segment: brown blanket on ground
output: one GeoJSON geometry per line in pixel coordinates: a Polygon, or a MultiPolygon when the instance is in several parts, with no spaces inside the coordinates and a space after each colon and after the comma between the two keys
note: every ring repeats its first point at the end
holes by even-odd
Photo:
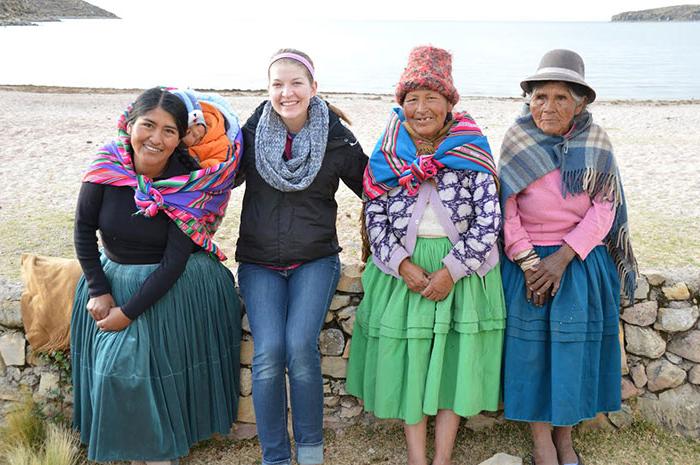
{"type": "Polygon", "coordinates": [[[68,349],[70,341],[70,326],[71,314],[76,285],[81,275],[82,271],[78,261],[74,259],[51,257],[28,254],[23,254],[21,258],[21,273],[24,284],[24,288],[21,298],[21,310],[27,339],[35,352],[46,352],[57,350],[68,349]]]}

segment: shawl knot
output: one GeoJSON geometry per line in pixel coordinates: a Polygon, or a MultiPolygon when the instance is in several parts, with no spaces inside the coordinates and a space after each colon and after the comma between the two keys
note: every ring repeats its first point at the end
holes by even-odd
{"type": "Polygon", "coordinates": [[[163,196],[159,190],[154,187],[151,180],[144,180],[143,183],[139,183],[139,188],[135,190],[135,203],[138,208],[140,213],[147,217],[153,217],[157,215],[159,211],[164,208],[165,204],[163,196]]]}
{"type": "Polygon", "coordinates": [[[416,162],[410,165],[404,165],[403,169],[403,173],[399,178],[399,184],[405,188],[410,195],[416,195],[422,182],[437,175],[438,171],[445,166],[445,165],[434,159],[434,154],[418,156],[416,162]]]}
{"type": "Polygon", "coordinates": [[[136,173],[130,137],[127,132],[127,123],[132,104],[118,119],[118,133],[115,140],[101,148],[92,162],[83,178],[83,182],[133,188],[136,213],[152,218],[162,211],[196,244],[222,261],[227,257],[213,240],[213,236],[221,222],[228,203],[241,156],[242,146],[240,142],[242,135],[239,129],[234,142],[235,150],[229,160],[214,167],[192,171],[188,173],[167,178],[155,180],[136,173]]]}
{"type": "Polygon", "coordinates": [[[488,173],[497,178],[496,168],[487,139],[471,117],[466,113],[456,113],[445,132],[445,136],[437,142],[432,153],[423,153],[425,146],[421,141],[418,148],[408,130],[404,127],[405,117],[402,109],[396,107],[392,112],[386,128],[377,143],[372,153],[364,175],[363,184],[364,191],[369,199],[373,199],[399,186],[403,187],[411,195],[416,195],[422,183],[437,174],[440,169],[447,167],[457,170],[469,170],[488,173]]]}

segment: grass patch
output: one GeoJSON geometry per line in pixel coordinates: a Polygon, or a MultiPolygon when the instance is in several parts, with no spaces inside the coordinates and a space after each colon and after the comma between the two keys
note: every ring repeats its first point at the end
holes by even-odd
{"type": "Polygon", "coordinates": [[[81,459],[77,439],[70,431],[62,427],[55,425],[48,425],[45,443],[37,450],[34,448],[18,445],[13,447],[5,454],[5,458],[7,465],[77,465],[81,459]]]}
{"type": "Polygon", "coordinates": [[[587,458],[586,463],[592,465],[687,465],[700,463],[700,441],[689,439],[674,434],[642,420],[636,420],[631,427],[617,432],[590,431],[580,434],[575,442],[581,455],[587,458]]]}
{"type": "MultiPolygon", "coordinates": [[[[663,211],[642,210],[637,209],[630,212],[633,246],[641,268],[665,270],[689,267],[700,267],[700,234],[697,234],[697,227],[700,222],[699,217],[681,217],[668,214],[663,211]]],[[[0,276],[15,282],[20,280],[20,254],[27,252],[52,256],[71,257],[75,256],[73,244],[73,213],[45,210],[31,212],[22,218],[10,217],[0,209],[0,221],[4,226],[4,231],[0,238],[0,276]]],[[[232,207],[215,239],[230,258],[229,265],[233,265],[233,259],[238,231],[239,218],[236,210],[232,207]]],[[[352,250],[352,244],[343,243],[348,251],[352,250]]],[[[346,213],[339,210],[339,216],[346,213]]]]}
{"type": "Polygon", "coordinates": [[[4,453],[8,452],[8,448],[34,449],[40,446],[43,442],[46,436],[46,429],[42,417],[40,407],[34,402],[30,393],[25,393],[23,400],[14,407],[7,415],[5,419],[5,423],[0,430],[0,437],[2,440],[0,448],[0,452],[4,453]]]}
{"type": "Polygon", "coordinates": [[[20,281],[20,257],[22,253],[30,253],[64,257],[75,257],[73,242],[73,213],[46,210],[28,212],[20,218],[16,217],[4,218],[1,214],[0,219],[3,225],[3,233],[0,237],[0,276],[13,281],[20,281]]]}
{"type": "Polygon", "coordinates": [[[80,459],[80,452],[76,436],[68,429],[59,425],[46,423],[42,416],[40,406],[34,402],[30,394],[26,394],[24,400],[15,407],[6,417],[4,426],[0,430],[1,445],[0,450],[0,457],[3,463],[10,465],[77,465],[80,459]]]}
{"type": "Polygon", "coordinates": [[[691,266],[696,267],[700,266],[700,234],[696,231],[700,222],[699,217],[681,217],[668,215],[661,211],[632,211],[630,220],[632,231],[632,242],[636,256],[641,268],[666,269],[679,268],[691,266]]]}
{"type": "Polygon", "coordinates": [[[41,465],[76,465],[80,458],[79,456],[80,452],[77,437],[69,430],[63,427],[53,424],[48,427],[47,435],[43,451],[43,455],[40,455],[41,465]]]}
{"type": "MultiPolygon", "coordinates": [[[[700,442],[675,435],[643,421],[635,421],[631,427],[622,430],[610,431],[599,430],[574,433],[575,446],[587,465],[694,465],[700,463],[700,442]]],[[[393,465],[407,462],[402,424],[395,422],[379,422],[368,425],[357,425],[341,430],[325,430],[325,463],[329,465],[372,465],[376,464],[393,465]]],[[[525,423],[506,422],[479,432],[474,432],[462,427],[457,437],[452,463],[463,465],[477,465],[500,451],[524,458],[531,452],[529,429],[525,423]]],[[[237,442],[223,441],[208,444],[193,450],[190,456],[181,461],[181,465],[255,465],[260,463],[260,450],[256,439],[237,442]]],[[[431,426],[429,432],[430,438],[435,433],[431,426]]]]}

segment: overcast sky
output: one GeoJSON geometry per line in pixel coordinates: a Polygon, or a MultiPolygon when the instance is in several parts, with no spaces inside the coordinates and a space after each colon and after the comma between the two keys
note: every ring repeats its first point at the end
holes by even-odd
{"type": "Polygon", "coordinates": [[[502,0],[485,0],[481,1],[463,0],[457,2],[421,0],[252,0],[217,1],[213,0],[89,0],[94,4],[106,9],[124,18],[172,18],[204,21],[214,15],[220,20],[226,18],[239,18],[259,20],[271,19],[278,23],[287,20],[309,19],[332,20],[342,19],[355,20],[449,20],[472,21],[609,21],[612,15],[625,11],[653,8],[683,3],[683,0],[590,0],[586,1],[558,0],[528,1],[502,0]]]}

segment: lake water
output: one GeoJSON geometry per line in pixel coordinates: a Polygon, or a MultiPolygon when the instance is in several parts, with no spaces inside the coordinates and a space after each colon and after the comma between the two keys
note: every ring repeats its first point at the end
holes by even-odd
{"type": "Polygon", "coordinates": [[[437,22],[335,21],[286,24],[257,21],[236,22],[223,18],[202,22],[178,23],[131,18],[122,20],[67,20],[57,23],[44,23],[37,27],[0,27],[0,84],[22,84],[95,87],[144,88],[158,84],[219,89],[260,89],[265,87],[267,60],[277,48],[289,46],[307,51],[315,61],[320,91],[392,93],[412,46],[428,43],[449,49],[454,55],[454,75],[457,88],[463,96],[518,96],[520,79],[533,73],[542,54],[552,48],[570,48],[580,53],[586,62],[588,82],[596,89],[601,99],[700,99],[700,23],[514,22],[437,22]]]}

